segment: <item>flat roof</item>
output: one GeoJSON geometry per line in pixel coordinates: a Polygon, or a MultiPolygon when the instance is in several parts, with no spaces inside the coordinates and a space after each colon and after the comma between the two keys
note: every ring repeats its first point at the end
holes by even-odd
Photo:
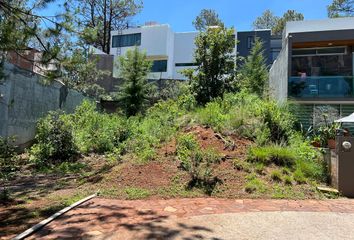
{"type": "Polygon", "coordinates": [[[349,30],[353,29],[354,31],[354,17],[345,17],[341,18],[334,18],[319,20],[312,20],[296,21],[288,22],[286,25],[285,34],[284,32],[286,38],[290,34],[288,33],[307,32],[329,31],[340,30],[349,30]]]}

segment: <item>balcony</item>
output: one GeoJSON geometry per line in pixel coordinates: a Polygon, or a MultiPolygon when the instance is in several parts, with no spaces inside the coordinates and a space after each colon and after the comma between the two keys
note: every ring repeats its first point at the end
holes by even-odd
{"type": "Polygon", "coordinates": [[[290,77],[289,80],[288,91],[289,89],[289,97],[301,99],[312,99],[316,98],[321,99],[343,99],[354,98],[354,92],[353,88],[354,76],[313,76],[311,77],[290,77]]]}

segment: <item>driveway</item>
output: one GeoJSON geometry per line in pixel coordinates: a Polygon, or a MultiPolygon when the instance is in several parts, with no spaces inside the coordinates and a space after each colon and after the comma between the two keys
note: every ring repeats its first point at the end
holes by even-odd
{"type": "Polygon", "coordinates": [[[343,199],[323,201],[309,200],[300,201],[278,200],[239,200],[217,199],[199,199],[146,200],[128,201],[95,198],[87,202],[57,219],[31,237],[30,239],[113,239],[121,240],[138,239],[209,239],[213,240],[222,239],[319,239],[354,239],[354,200],[343,199]]]}

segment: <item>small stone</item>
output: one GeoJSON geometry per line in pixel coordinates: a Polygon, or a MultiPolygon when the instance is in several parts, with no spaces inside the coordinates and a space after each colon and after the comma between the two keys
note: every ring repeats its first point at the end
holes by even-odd
{"type": "Polygon", "coordinates": [[[170,206],[169,206],[165,208],[164,211],[169,212],[176,212],[177,210],[177,209],[170,206]]]}

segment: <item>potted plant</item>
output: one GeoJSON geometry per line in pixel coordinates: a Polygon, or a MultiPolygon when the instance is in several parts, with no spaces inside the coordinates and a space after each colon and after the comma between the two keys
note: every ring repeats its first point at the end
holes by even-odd
{"type": "Polygon", "coordinates": [[[311,143],[312,145],[313,146],[317,148],[320,148],[322,146],[321,142],[322,144],[322,140],[320,136],[315,136],[312,141],[311,143]]]}
{"type": "Polygon", "coordinates": [[[322,137],[322,141],[323,145],[327,145],[327,147],[331,149],[335,149],[336,145],[335,139],[336,135],[336,131],[338,128],[339,127],[338,124],[328,124],[330,125],[323,126],[319,128],[318,132],[321,137],[322,137]]]}

